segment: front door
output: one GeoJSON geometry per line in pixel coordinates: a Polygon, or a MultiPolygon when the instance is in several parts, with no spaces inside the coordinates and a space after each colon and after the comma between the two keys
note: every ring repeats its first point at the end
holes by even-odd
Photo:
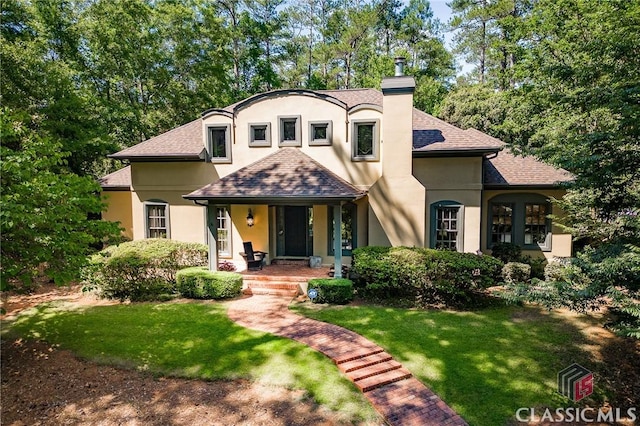
{"type": "Polygon", "coordinates": [[[310,255],[311,240],[310,227],[311,208],[306,206],[281,206],[277,208],[278,240],[277,254],[280,256],[305,257],[310,255]]]}

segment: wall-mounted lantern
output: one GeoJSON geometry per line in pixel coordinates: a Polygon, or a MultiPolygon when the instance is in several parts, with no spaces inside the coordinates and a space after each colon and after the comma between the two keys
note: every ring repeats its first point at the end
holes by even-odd
{"type": "Polygon", "coordinates": [[[249,208],[248,213],[246,218],[248,227],[252,227],[254,224],[254,217],[251,208],[249,208]]]}

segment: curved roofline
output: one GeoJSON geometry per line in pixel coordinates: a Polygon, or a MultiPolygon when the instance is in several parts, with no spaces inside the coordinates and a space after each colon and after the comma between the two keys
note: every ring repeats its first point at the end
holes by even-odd
{"type": "Polygon", "coordinates": [[[208,117],[212,115],[222,115],[230,118],[234,117],[232,113],[226,110],[217,108],[211,108],[201,113],[201,118],[203,119],[208,117]]]}
{"type": "Polygon", "coordinates": [[[355,105],[348,109],[349,113],[353,113],[364,109],[371,109],[377,111],[381,113],[383,112],[383,108],[379,105],[370,103],[361,103],[363,104],[359,104],[355,105]]]}
{"type": "Polygon", "coordinates": [[[332,96],[306,89],[281,89],[254,95],[240,102],[233,107],[233,112],[236,113],[241,110],[248,107],[253,104],[269,98],[285,95],[298,95],[312,97],[332,103],[346,110],[348,105],[344,102],[332,96]]]}

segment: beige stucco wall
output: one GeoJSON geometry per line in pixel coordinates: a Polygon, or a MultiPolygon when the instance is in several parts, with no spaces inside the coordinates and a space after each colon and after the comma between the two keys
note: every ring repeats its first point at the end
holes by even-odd
{"type": "Polygon", "coordinates": [[[132,195],[130,191],[103,191],[102,196],[108,206],[102,214],[102,219],[108,221],[119,222],[121,227],[123,228],[122,235],[128,239],[133,239],[133,224],[132,201],[132,195]]]}
{"type": "Polygon", "coordinates": [[[383,175],[369,190],[369,211],[368,220],[371,225],[369,239],[370,245],[417,246],[425,246],[425,209],[426,191],[424,186],[412,173],[413,128],[412,124],[413,108],[413,93],[384,94],[383,101],[382,151],[383,175]]]}
{"type": "Polygon", "coordinates": [[[463,205],[463,239],[461,251],[468,252],[475,252],[481,248],[481,212],[482,190],[482,159],[478,157],[463,158],[459,157],[452,158],[417,158],[413,160],[413,174],[427,189],[425,212],[425,247],[431,247],[431,204],[442,201],[454,201],[463,205]]]}
{"type": "MultiPolygon", "coordinates": [[[[487,246],[488,233],[487,229],[488,223],[488,213],[489,203],[492,198],[498,195],[505,194],[516,194],[529,193],[538,194],[559,199],[565,195],[565,190],[486,190],[483,195],[483,205],[482,223],[486,224],[481,235],[482,247],[482,251],[491,251],[487,246]]],[[[533,251],[529,250],[523,251],[523,254],[535,257],[543,256],[548,259],[555,257],[570,257],[572,254],[572,236],[564,231],[554,222],[552,222],[552,234],[551,251],[533,251]]],[[[562,217],[564,213],[556,206],[552,204],[552,214],[556,216],[562,217]]]]}
{"type": "Polygon", "coordinates": [[[266,98],[238,111],[235,118],[215,113],[205,117],[202,122],[204,136],[208,125],[227,124],[231,125],[232,164],[215,164],[215,168],[219,176],[223,177],[268,155],[279,150],[279,116],[301,116],[301,150],[308,155],[344,179],[360,187],[368,187],[379,178],[381,171],[381,162],[351,162],[351,121],[355,119],[382,119],[379,110],[366,108],[350,113],[340,106],[314,97],[295,95],[283,95],[276,97],[266,98]],[[309,121],[331,120],[333,129],[333,142],[331,146],[309,146],[309,121]],[[249,123],[271,123],[271,147],[249,147],[249,123]]]}
{"type": "Polygon", "coordinates": [[[144,201],[159,200],[169,203],[170,238],[181,241],[206,243],[205,217],[206,213],[204,207],[196,205],[191,201],[185,200],[182,196],[209,183],[218,177],[213,165],[200,162],[169,162],[161,163],[132,163],[132,186],[134,190],[132,194],[133,232],[134,239],[145,239],[145,224],[144,201]]]}

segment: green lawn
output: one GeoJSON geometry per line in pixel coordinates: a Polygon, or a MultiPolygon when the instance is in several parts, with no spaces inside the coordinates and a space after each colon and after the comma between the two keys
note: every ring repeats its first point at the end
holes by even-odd
{"type": "Polygon", "coordinates": [[[472,425],[483,426],[503,425],[511,419],[519,407],[563,407],[569,405],[556,391],[557,372],[575,361],[591,369],[590,356],[582,351],[583,335],[571,323],[560,317],[534,308],[510,307],[498,307],[475,312],[424,311],[366,306],[323,307],[297,305],[291,308],[309,317],[340,325],[359,333],[383,347],[418,378],[435,392],[472,425]]]}
{"type": "Polygon", "coordinates": [[[338,370],[329,359],[307,347],[294,341],[243,328],[233,323],[227,318],[224,304],[200,303],[183,303],[114,305],[71,310],[66,304],[54,303],[40,306],[25,312],[12,323],[3,325],[3,332],[15,336],[42,339],[70,350],[82,357],[94,361],[147,371],[153,374],[205,379],[230,379],[242,377],[263,383],[307,390],[315,400],[353,420],[370,420],[376,418],[376,414],[364,397],[338,370]]]}

